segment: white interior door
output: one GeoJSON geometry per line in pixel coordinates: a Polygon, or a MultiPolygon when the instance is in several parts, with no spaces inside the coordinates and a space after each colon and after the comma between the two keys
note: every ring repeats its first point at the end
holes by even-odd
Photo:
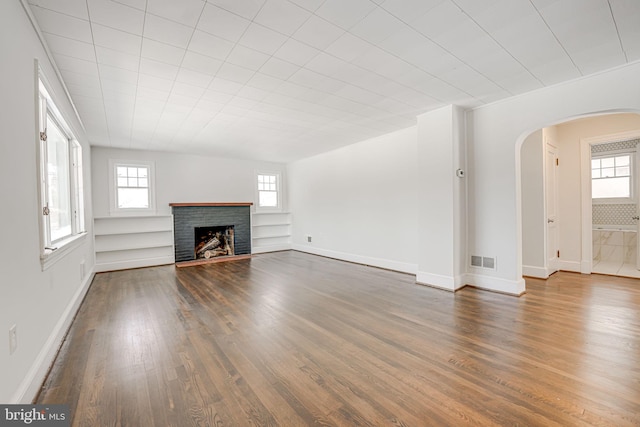
{"type": "Polygon", "coordinates": [[[547,240],[546,254],[547,264],[547,273],[551,274],[559,270],[559,246],[557,212],[557,177],[558,161],[557,148],[550,144],[546,144],[545,171],[546,216],[547,230],[546,228],[547,240]]]}

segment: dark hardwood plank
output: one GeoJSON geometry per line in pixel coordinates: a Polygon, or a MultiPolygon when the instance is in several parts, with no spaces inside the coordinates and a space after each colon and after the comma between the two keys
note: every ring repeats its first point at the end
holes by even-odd
{"type": "Polygon", "coordinates": [[[74,426],[303,426],[525,425],[530,426],[640,426],[640,280],[559,272],[547,280],[527,279],[527,294],[519,298],[467,288],[454,294],[414,284],[413,276],[291,251],[257,255],[250,259],[184,268],[167,266],[98,274],[73,324],[37,402],[70,404],[74,426]]]}

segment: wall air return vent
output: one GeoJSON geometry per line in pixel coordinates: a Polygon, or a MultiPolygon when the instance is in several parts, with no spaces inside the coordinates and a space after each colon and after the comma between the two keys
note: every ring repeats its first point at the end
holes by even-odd
{"type": "Polygon", "coordinates": [[[471,255],[471,265],[472,267],[496,270],[496,257],[487,257],[475,255],[471,255]]]}

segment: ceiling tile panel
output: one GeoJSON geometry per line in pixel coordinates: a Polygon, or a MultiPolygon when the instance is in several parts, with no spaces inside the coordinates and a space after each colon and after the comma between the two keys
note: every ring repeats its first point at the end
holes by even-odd
{"type": "Polygon", "coordinates": [[[140,53],[142,41],[142,37],[98,24],[92,24],[93,38],[95,45],[115,50],[132,55],[139,55],[140,53]]]}
{"type": "Polygon", "coordinates": [[[185,68],[181,68],[176,78],[176,82],[184,83],[187,84],[203,88],[207,88],[213,79],[212,75],[190,70],[185,68]]]}
{"type": "Polygon", "coordinates": [[[225,62],[221,67],[216,76],[217,77],[239,83],[243,85],[247,83],[255,73],[255,70],[249,69],[244,67],[238,66],[228,62],[225,62]]]}
{"type": "Polygon", "coordinates": [[[55,1],[47,0],[29,0],[29,4],[33,6],[37,6],[77,18],[88,21],[89,19],[86,0],[59,0],[55,1]]]}
{"type": "Polygon", "coordinates": [[[422,16],[432,9],[445,1],[446,0],[385,0],[380,2],[381,7],[388,12],[401,20],[408,23],[412,21],[418,16],[422,16]]]}
{"type": "Polygon", "coordinates": [[[138,81],[138,85],[145,88],[152,89],[158,91],[166,92],[168,94],[171,90],[173,86],[174,81],[161,78],[146,74],[140,73],[138,81]]]}
{"type": "Polygon", "coordinates": [[[164,63],[146,58],[141,58],[140,63],[139,72],[145,74],[156,77],[172,81],[176,78],[179,68],[178,66],[164,63]]]}
{"type": "Polygon", "coordinates": [[[286,80],[301,67],[299,66],[274,57],[270,57],[265,64],[258,70],[262,73],[278,79],[286,80]]]}
{"type": "Polygon", "coordinates": [[[54,34],[59,36],[83,42],[92,43],[92,39],[90,23],[87,21],[39,7],[33,7],[32,10],[42,31],[46,33],[54,34]]]}
{"type": "Polygon", "coordinates": [[[144,38],[143,42],[141,56],[145,58],[173,65],[180,65],[186,50],[163,43],[157,42],[153,40],[144,38]]]}
{"type": "Polygon", "coordinates": [[[122,52],[99,46],[95,47],[97,62],[101,64],[105,64],[130,70],[137,71],[141,60],[139,56],[127,54],[122,52]]]}
{"type": "Polygon", "coordinates": [[[321,50],[326,48],[346,32],[334,24],[313,15],[310,19],[305,22],[293,36],[296,40],[321,50]]]}
{"type": "Polygon", "coordinates": [[[347,32],[343,34],[325,49],[326,52],[339,58],[346,61],[351,61],[361,54],[365,50],[370,49],[373,45],[359,37],[347,32]]]}
{"type": "MultiPolygon", "coordinates": [[[[143,11],[145,11],[147,6],[147,0],[112,0],[112,1],[143,11]]],[[[79,0],[74,0],[77,1],[79,0]]]]}
{"type": "Polygon", "coordinates": [[[276,31],[289,35],[293,34],[311,15],[310,12],[286,0],[267,0],[253,21],[276,31]]]}
{"type": "Polygon", "coordinates": [[[84,60],[92,61],[96,60],[95,50],[93,44],[79,41],[58,36],[53,34],[46,34],[46,41],[53,54],[61,54],[84,60]]]}
{"type": "Polygon", "coordinates": [[[137,85],[138,77],[138,73],[136,72],[103,64],[99,65],[100,77],[102,79],[107,79],[112,80],[118,82],[129,83],[127,84],[137,85]]]}
{"type": "Polygon", "coordinates": [[[304,66],[309,61],[320,53],[320,50],[293,39],[288,39],[274,54],[275,57],[300,66],[304,66]]]}
{"type": "Polygon", "coordinates": [[[194,32],[194,33],[188,48],[189,50],[218,59],[224,60],[231,51],[234,45],[233,43],[218,37],[199,30],[194,32]]]}
{"type": "Polygon", "coordinates": [[[198,29],[233,42],[237,42],[249,25],[251,21],[213,5],[207,4],[204,9],[197,26],[198,29]]]}
{"type": "Polygon", "coordinates": [[[258,70],[264,65],[269,58],[269,56],[261,52],[240,45],[236,45],[227,58],[227,61],[232,64],[238,65],[253,70],[258,70]]]}
{"type": "Polygon", "coordinates": [[[347,2],[343,0],[326,0],[315,12],[316,15],[327,20],[344,29],[348,30],[374,10],[377,6],[368,0],[351,0],[347,2]]]}
{"type": "Polygon", "coordinates": [[[309,11],[313,12],[319,8],[325,0],[288,0],[292,3],[296,4],[301,7],[309,11]]]}
{"type": "Polygon", "coordinates": [[[253,87],[261,89],[267,91],[271,91],[273,90],[283,83],[283,79],[277,78],[258,72],[253,75],[251,79],[247,83],[247,85],[253,87]]]}
{"type": "Polygon", "coordinates": [[[172,0],[147,0],[147,11],[152,14],[160,16],[180,23],[188,26],[195,27],[199,19],[206,2],[202,0],[182,0],[178,1],[172,0]]]}
{"type": "Polygon", "coordinates": [[[87,0],[90,16],[92,22],[116,29],[140,36],[142,35],[144,19],[144,12],[134,8],[109,0],[87,0]]]}
{"type": "Polygon", "coordinates": [[[245,0],[241,1],[235,0],[208,0],[208,3],[213,4],[221,8],[240,16],[250,20],[253,20],[265,2],[265,0],[245,0]]]}
{"type": "MultiPolygon", "coordinates": [[[[591,61],[588,54],[583,53],[593,47],[601,51],[596,53],[609,52],[608,58],[616,55],[624,55],[620,46],[615,23],[610,13],[609,3],[604,0],[568,0],[558,1],[538,0],[533,2],[540,14],[563,46],[583,73],[594,72],[587,65],[591,61]],[[582,37],[575,37],[576,34],[582,34],[582,37]],[[613,48],[617,45],[618,49],[613,48]]],[[[621,61],[618,57],[617,62],[621,61]]]]}
{"type": "Polygon", "coordinates": [[[144,27],[144,37],[150,39],[184,49],[186,48],[193,33],[193,28],[155,15],[148,14],[145,20],[144,27]]]}
{"type": "Polygon", "coordinates": [[[282,34],[255,23],[251,23],[242,36],[239,42],[242,45],[259,51],[271,55],[277,50],[287,41],[288,37],[282,34]]]}
{"type": "Polygon", "coordinates": [[[56,62],[60,70],[66,70],[88,75],[98,77],[98,69],[96,61],[89,61],[68,56],[59,54],[57,54],[55,58],[56,58],[56,62]]]}
{"type": "Polygon", "coordinates": [[[191,51],[187,51],[182,62],[182,67],[187,69],[214,76],[222,64],[222,61],[214,58],[191,51]]]}
{"type": "Polygon", "coordinates": [[[383,9],[379,8],[369,14],[357,24],[350,29],[351,33],[366,40],[371,43],[376,44],[384,40],[391,35],[398,32],[404,28],[406,24],[383,9]]]}

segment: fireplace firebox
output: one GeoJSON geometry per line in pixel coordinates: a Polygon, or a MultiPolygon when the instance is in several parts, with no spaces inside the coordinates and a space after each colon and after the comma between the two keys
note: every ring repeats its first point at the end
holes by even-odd
{"type": "Polygon", "coordinates": [[[201,227],[194,227],[194,234],[195,246],[194,251],[195,259],[208,259],[216,257],[229,256],[235,255],[234,226],[230,225],[227,226],[201,227]]]}

